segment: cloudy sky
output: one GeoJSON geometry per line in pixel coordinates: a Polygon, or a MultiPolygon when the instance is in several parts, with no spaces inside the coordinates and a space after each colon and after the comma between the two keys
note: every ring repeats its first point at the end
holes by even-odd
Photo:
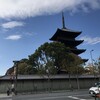
{"type": "Polygon", "coordinates": [[[61,13],[64,12],[66,27],[70,29],[78,31],[82,31],[82,34],[75,39],[82,40],[84,40],[84,43],[77,47],[80,49],[86,49],[86,52],[80,55],[83,58],[89,59],[88,63],[89,62],[91,62],[90,57],[90,50],[94,50],[92,53],[93,59],[97,59],[100,55],[100,0],[0,0],[0,63],[0,75],[4,75],[7,69],[13,66],[13,60],[19,60],[23,58],[27,58],[29,54],[30,55],[42,44],[46,42],[50,42],[49,40],[55,32],[56,32],[57,28],[62,28],[61,13]]]}

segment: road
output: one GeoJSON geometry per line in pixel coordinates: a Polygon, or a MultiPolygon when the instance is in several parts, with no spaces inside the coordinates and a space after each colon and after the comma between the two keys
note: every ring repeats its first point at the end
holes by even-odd
{"type": "MultiPolygon", "coordinates": [[[[49,93],[45,93],[31,94],[26,94],[22,95],[20,94],[16,96],[11,97],[13,98],[6,98],[1,100],[94,100],[96,99],[88,94],[88,90],[81,90],[79,91],[73,91],[61,92],[57,92],[53,93],[55,92],[49,93]]],[[[99,100],[98,98],[97,100],[99,100]]]]}

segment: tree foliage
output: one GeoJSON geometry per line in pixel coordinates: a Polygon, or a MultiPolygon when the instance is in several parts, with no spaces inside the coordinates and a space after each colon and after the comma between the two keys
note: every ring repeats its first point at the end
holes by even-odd
{"type": "Polygon", "coordinates": [[[64,45],[64,44],[53,42],[51,43],[46,43],[42,45],[36,50],[34,54],[29,57],[29,59],[35,58],[34,59],[34,64],[37,69],[39,73],[41,72],[45,74],[46,74],[46,70],[49,70],[49,74],[50,72],[52,74],[57,73],[58,70],[61,70],[62,62],[62,61],[67,53],[66,50],[67,50],[65,46],[64,45]]]}
{"type": "Polygon", "coordinates": [[[65,46],[64,44],[57,42],[53,42],[49,43],[47,42],[45,43],[38,48],[34,53],[28,56],[28,59],[24,59],[20,60],[19,64],[18,65],[18,73],[21,74],[48,74],[46,73],[53,74],[58,74],[62,72],[63,71],[67,73],[68,75],[68,73],[73,74],[79,73],[81,74],[83,69],[82,66],[79,66],[83,63],[80,57],[72,53],[71,53],[70,49],[65,46]]]}
{"type": "MultiPolygon", "coordinates": [[[[83,71],[83,67],[79,65],[82,65],[83,64],[82,59],[78,56],[70,52],[69,48],[67,48],[64,44],[56,42],[52,42],[50,43],[46,43],[40,46],[35,52],[35,53],[30,56],[29,57],[29,61],[32,61],[34,62],[34,65],[38,72],[38,73],[42,73],[46,74],[46,70],[49,70],[49,73],[52,74],[58,73],[62,71],[65,71],[66,73],[70,73],[69,72],[74,74],[76,73],[80,73],[80,75],[83,71]]],[[[29,62],[31,63],[33,62],[29,62]]]]}
{"type": "Polygon", "coordinates": [[[85,68],[86,74],[97,75],[99,74],[100,76],[100,56],[97,60],[93,60],[93,63],[88,63],[85,68]]]}
{"type": "Polygon", "coordinates": [[[95,61],[94,59],[94,62],[93,67],[95,68],[93,68],[95,73],[96,74],[100,74],[100,57],[95,61]]]}

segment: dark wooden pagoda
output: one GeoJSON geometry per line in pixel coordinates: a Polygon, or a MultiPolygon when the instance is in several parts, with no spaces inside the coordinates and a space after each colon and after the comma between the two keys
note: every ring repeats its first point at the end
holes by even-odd
{"type": "MultiPolygon", "coordinates": [[[[68,47],[69,48],[71,52],[77,55],[78,55],[86,51],[86,49],[78,49],[77,46],[81,44],[84,40],[76,40],[75,38],[81,34],[83,32],[79,31],[74,31],[67,28],[65,26],[64,16],[62,12],[62,20],[63,28],[61,29],[58,28],[54,35],[49,39],[52,41],[57,41],[65,44],[67,48],[68,47]]],[[[83,59],[84,62],[88,61],[88,59],[83,59]]]]}

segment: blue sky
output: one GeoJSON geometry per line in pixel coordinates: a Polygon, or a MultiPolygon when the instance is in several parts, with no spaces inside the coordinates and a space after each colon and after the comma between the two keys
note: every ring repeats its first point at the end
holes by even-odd
{"type": "Polygon", "coordinates": [[[46,42],[50,42],[49,40],[55,32],[56,32],[57,28],[62,28],[62,18],[61,14],[63,10],[64,11],[65,21],[66,27],[70,29],[78,31],[82,31],[82,34],[75,39],[82,40],[84,40],[84,43],[77,47],[80,49],[88,49],[84,53],[80,55],[83,58],[90,59],[87,63],[91,62],[90,51],[93,49],[92,55],[95,60],[100,57],[100,0],[0,0],[0,75],[4,75],[7,69],[13,66],[13,60],[20,60],[24,58],[28,58],[28,55],[30,55],[42,44],[46,42]]]}

